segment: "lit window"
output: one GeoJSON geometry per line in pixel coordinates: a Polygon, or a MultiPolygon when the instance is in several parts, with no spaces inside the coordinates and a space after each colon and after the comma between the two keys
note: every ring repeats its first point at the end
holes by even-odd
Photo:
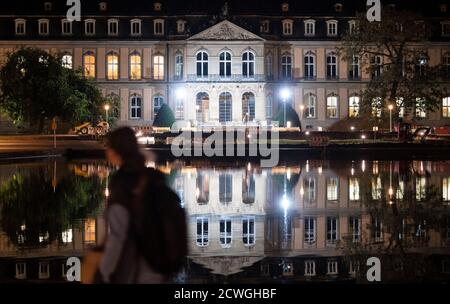
{"type": "Polygon", "coordinates": [[[232,96],[229,92],[225,92],[220,94],[219,99],[219,121],[222,123],[228,122],[232,120],[232,96]]]}
{"type": "Polygon", "coordinates": [[[339,178],[337,177],[327,178],[327,200],[330,201],[336,201],[338,200],[338,196],[339,178]]]}
{"type": "Polygon", "coordinates": [[[164,102],[164,97],[160,95],[157,95],[153,97],[153,119],[154,119],[162,106],[164,102]]]}
{"type": "Polygon", "coordinates": [[[308,118],[315,118],[316,116],[316,96],[312,94],[308,94],[307,98],[306,107],[305,117],[308,118]]]}
{"type": "Polygon", "coordinates": [[[40,19],[38,22],[39,31],[39,35],[49,35],[49,20],[47,19],[40,19]]]}
{"type": "Polygon", "coordinates": [[[71,35],[72,33],[72,22],[68,20],[65,19],[61,21],[62,29],[62,34],[65,35],[71,35]]]}
{"type": "Polygon", "coordinates": [[[403,104],[404,100],[404,98],[402,97],[397,97],[396,100],[396,105],[398,109],[398,115],[400,118],[404,117],[405,113],[405,108],[403,104]]]}
{"type": "Polygon", "coordinates": [[[164,80],[164,57],[161,55],[155,55],[153,58],[153,78],[156,80],[164,80]]]}
{"type": "Polygon", "coordinates": [[[372,116],[376,118],[380,118],[382,113],[382,99],[381,97],[377,97],[372,99],[372,116]]]}
{"type": "Polygon", "coordinates": [[[284,20],[283,19],[282,24],[283,35],[292,35],[293,33],[293,21],[291,20],[284,20]]]}
{"type": "Polygon", "coordinates": [[[113,52],[111,53],[110,53],[106,56],[107,64],[107,79],[110,80],[118,80],[119,78],[119,57],[117,53],[113,52]]]}
{"type": "Polygon", "coordinates": [[[327,217],[326,223],[327,227],[327,243],[331,244],[335,244],[338,239],[338,221],[337,217],[327,217]]]}
{"type": "Polygon", "coordinates": [[[338,116],[338,96],[334,95],[327,97],[327,117],[330,118],[337,118],[338,116]]]}
{"type": "Polygon", "coordinates": [[[228,203],[232,202],[232,194],[233,190],[232,179],[233,176],[230,174],[220,174],[219,179],[219,201],[222,203],[228,203]]]}
{"type": "Polygon", "coordinates": [[[142,97],[135,94],[130,97],[130,118],[133,119],[141,119],[142,117],[142,97]]]}
{"type": "Polygon", "coordinates": [[[85,35],[90,36],[95,35],[95,20],[91,19],[87,19],[86,21],[85,19],[85,35]]]}
{"type": "Polygon", "coordinates": [[[423,98],[416,98],[415,111],[415,116],[419,118],[426,118],[427,116],[425,99],[423,98]]]}
{"type": "Polygon", "coordinates": [[[316,222],[315,218],[310,217],[306,217],[305,219],[304,217],[304,240],[306,244],[311,245],[315,243],[316,239],[316,222]]]}
{"type": "Polygon", "coordinates": [[[207,204],[209,201],[209,176],[204,173],[198,173],[196,180],[196,193],[197,203],[200,204],[207,204]]]}
{"type": "Polygon", "coordinates": [[[442,183],[442,191],[443,201],[448,202],[450,201],[450,177],[445,177],[447,178],[443,178],[442,183]]]}
{"type": "Polygon", "coordinates": [[[242,57],[242,73],[244,77],[254,77],[255,71],[255,55],[250,51],[245,51],[242,57]]]}
{"type": "Polygon", "coordinates": [[[132,52],[130,56],[130,76],[131,80],[140,80],[142,77],[142,58],[139,52],[134,51],[136,52],[132,52]]]}
{"type": "Polygon", "coordinates": [[[196,242],[197,246],[202,247],[208,246],[209,242],[209,219],[205,217],[199,217],[198,219],[197,217],[196,242]]]}
{"type": "Polygon", "coordinates": [[[305,36],[314,36],[315,34],[315,21],[313,20],[306,20],[304,21],[305,31],[305,36]]]}
{"type": "Polygon", "coordinates": [[[232,61],[231,63],[232,58],[231,53],[227,51],[224,51],[219,54],[219,73],[220,77],[230,77],[231,75],[231,69],[232,61]]]}
{"type": "Polygon", "coordinates": [[[94,53],[92,52],[88,52],[84,54],[83,59],[83,63],[84,67],[83,72],[84,70],[84,76],[88,78],[95,78],[96,76],[96,58],[94,53]]]}
{"type": "Polygon", "coordinates": [[[351,96],[349,99],[349,117],[357,117],[359,116],[360,102],[360,97],[358,96],[351,96]]]}
{"type": "Polygon", "coordinates": [[[61,60],[62,66],[68,69],[72,69],[73,67],[73,56],[69,54],[66,54],[62,56],[61,60]]]}
{"type": "Polygon", "coordinates": [[[119,34],[118,25],[119,25],[119,21],[115,19],[112,19],[108,20],[108,35],[113,36],[115,36],[119,34]]]}
{"type": "Polygon", "coordinates": [[[96,241],[96,220],[94,219],[87,219],[85,222],[84,240],[86,244],[91,243],[95,243],[96,241]]]}
{"type": "Polygon", "coordinates": [[[131,25],[131,35],[133,36],[137,36],[141,35],[141,20],[139,19],[134,19],[130,21],[131,25]]]}
{"type": "Polygon", "coordinates": [[[26,20],[22,19],[16,19],[15,22],[15,34],[18,35],[25,35],[26,33],[26,20]]]}
{"type": "Polygon", "coordinates": [[[292,77],[292,56],[289,54],[284,54],[281,59],[281,69],[282,75],[281,75],[283,79],[291,79],[292,77]]]}
{"type": "Polygon", "coordinates": [[[349,232],[351,236],[352,240],[352,242],[358,242],[360,241],[361,231],[361,221],[360,217],[350,217],[349,220],[349,232]]]}
{"type": "Polygon", "coordinates": [[[196,58],[196,67],[197,77],[207,77],[208,75],[208,55],[206,52],[202,51],[201,51],[197,53],[196,58]]]}
{"type": "Polygon", "coordinates": [[[338,32],[338,21],[334,20],[329,20],[331,21],[327,21],[327,35],[330,36],[337,36],[338,32]]]}
{"type": "Polygon", "coordinates": [[[350,178],[349,181],[349,200],[352,201],[358,201],[360,198],[360,193],[359,180],[356,178],[350,178]]]}
{"type": "Polygon", "coordinates": [[[426,181],[427,183],[426,177],[422,177],[424,176],[420,177],[417,177],[415,183],[416,187],[415,188],[416,200],[419,201],[423,201],[426,197],[426,181]]]}
{"type": "Polygon", "coordinates": [[[183,79],[183,70],[184,62],[183,55],[181,54],[177,54],[175,57],[175,80],[179,80],[183,79]]]}
{"type": "Polygon", "coordinates": [[[373,177],[372,180],[372,188],[371,186],[372,192],[372,199],[375,200],[380,200],[382,195],[382,186],[381,179],[378,175],[378,177],[373,177]]]}
{"type": "Polygon", "coordinates": [[[227,247],[231,246],[232,238],[232,224],[231,219],[227,218],[225,219],[221,219],[219,223],[219,240],[222,247],[227,247]]]}
{"type": "Polygon", "coordinates": [[[449,118],[450,116],[450,97],[445,97],[444,99],[443,97],[442,110],[442,116],[446,118],[449,118]]]}
{"type": "Polygon", "coordinates": [[[164,20],[159,19],[155,19],[157,20],[154,20],[154,34],[157,35],[163,35],[164,33],[164,20]]]}
{"type": "Polygon", "coordinates": [[[253,121],[255,118],[255,95],[252,93],[247,92],[243,94],[242,99],[242,110],[243,120],[247,122],[249,121],[253,121]]]}
{"type": "Polygon", "coordinates": [[[71,229],[69,229],[63,232],[62,233],[62,242],[66,244],[68,243],[72,243],[73,239],[73,230],[71,229]]]}
{"type": "Polygon", "coordinates": [[[306,53],[306,54],[304,58],[305,70],[305,79],[314,79],[315,77],[315,55],[312,53],[310,52],[306,53]]]}
{"type": "Polygon", "coordinates": [[[307,276],[314,276],[316,275],[315,266],[315,261],[305,261],[305,270],[304,275],[307,276]]]}
{"type": "Polygon", "coordinates": [[[242,223],[243,238],[243,242],[245,246],[251,246],[255,244],[255,219],[252,217],[244,217],[242,223]]]}

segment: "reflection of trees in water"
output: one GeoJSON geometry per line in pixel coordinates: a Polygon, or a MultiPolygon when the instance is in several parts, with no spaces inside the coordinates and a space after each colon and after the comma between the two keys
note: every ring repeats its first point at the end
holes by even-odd
{"type": "MultiPolygon", "coordinates": [[[[365,264],[368,257],[375,256],[381,257],[382,267],[385,279],[403,279],[408,278],[413,279],[424,274],[432,266],[426,248],[437,244],[431,244],[431,234],[445,238],[444,233],[448,229],[449,211],[442,199],[440,188],[430,182],[431,175],[427,172],[416,172],[409,164],[399,173],[394,173],[390,170],[378,172],[374,175],[362,174],[358,177],[361,185],[362,201],[370,218],[369,223],[362,229],[365,233],[361,242],[353,242],[351,235],[343,238],[341,246],[354,269],[359,267],[360,274],[365,276],[365,264]],[[374,180],[381,180],[382,189],[373,189],[380,183],[374,180]]],[[[442,242],[436,246],[442,246],[442,242]]]]}
{"type": "Polygon", "coordinates": [[[51,178],[45,170],[41,169],[26,176],[18,175],[1,185],[0,192],[1,223],[2,229],[8,236],[11,242],[19,248],[31,248],[44,247],[56,240],[61,241],[62,233],[73,226],[74,220],[81,219],[95,215],[103,199],[101,180],[97,176],[83,177],[68,174],[58,181],[58,185],[54,189],[51,178]]]}

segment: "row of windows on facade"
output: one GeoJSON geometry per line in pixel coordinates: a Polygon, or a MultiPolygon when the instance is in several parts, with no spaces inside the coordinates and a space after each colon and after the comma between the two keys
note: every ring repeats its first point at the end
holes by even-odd
{"type": "MultiPolygon", "coordinates": [[[[219,177],[219,202],[225,204],[231,203],[233,198],[233,174],[221,174],[219,177]]],[[[198,174],[196,181],[196,197],[197,203],[201,205],[208,204],[210,199],[210,194],[209,177],[204,174],[198,174]]],[[[305,177],[300,190],[300,196],[305,203],[315,203],[317,200],[317,180],[313,177],[305,177]]],[[[253,174],[246,174],[242,180],[242,199],[243,203],[254,203],[256,195],[255,186],[255,182],[253,174]]],[[[326,200],[330,202],[338,202],[340,199],[340,192],[339,177],[331,177],[326,180],[325,192],[326,194],[326,200]]],[[[356,202],[361,201],[361,192],[359,179],[355,177],[348,178],[348,200],[356,202]]],[[[414,196],[417,201],[424,201],[427,197],[427,181],[426,177],[417,177],[415,180],[414,196]]],[[[371,196],[373,200],[381,200],[383,196],[383,184],[380,176],[371,178],[371,196]]],[[[405,195],[405,181],[399,179],[393,188],[392,184],[392,198],[400,201],[404,199],[405,195]]],[[[442,179],[441,185],[443,202],[450,202],[450,177],[446,177],[442,179]]],[[[267,184],[268,198],[271,199],[272,195],[272,185],[267,184]]]]}
{"type": "MultiPolygon", "coordinates": [[[[224,123],[233,121],[233,106],[232,95],[230,92],[224,92],[219,95],[219,122],[224,123]]],[[[256,105],[255,95],[251,92],[247,92],[242,95],[242,117],[234,120],[240,120],[244,122],[255,121],[256,105]]],[[[205,123],[209,121],[210,113],[209,107],[210,107],[209,95],[204,92],[199,92],[196,97],[196,120],[200,123],[205,123]]],[[[303,109],[300,114],[300,119],[317,119],[318,109],[317,96],[313,94],[307,94],[305,97],[305,104],[303,109]]],[[[142,96],[137,94],[130,95],[129,106],[129,119],[142,119],[144,110],[142,96]]],[[[341,118],[339,111],[339,96],[334,93],[326,97],[326,117],[330,119],[337,119],[341,118]]],[[[361,98],[356,95],[348,97],[348,117],[354,118],[360,116],[360,108],[361,98]]],[[[175,118],[179,120],[184,120],[185,100],[177,98],[174,106],[175,118]]],[[[152,118],[154,118],[165,101],[163,95],[154,95],[152,102],[152,118]]],[[[267,95],[265,101],[266,119],[270,121],[273,117],[274,99],[272,95],[267,95]]],[[[415,117],[420,118],[427,118],[427,112],[423,106],[424,100],[419,98],[416,101],[416,108],[414,112],[415,117]]],[[[446,97],[442,99],[441,114],[443,118],[450,118],[450,97],[446,97]]],[[[397,98],[398,115],[401,119],[407,115],[403,103],[403,98],[397,98]]],[[[382,113],[382,109],[374,108],[372,115],[376,117],[381,117],[382,113]]],[[[374,100],[373,105],[381,102],[380,97],[374,100]]]]}
{"type": "MultiPolygon", "coordinates": [[[[106,78],[109,80],[118,80],[120,71],[119,66],[120,60],[118,52],[109,52],[106,56],[106,78]]],[[[242,73],[243,78],[255,79],[255,55],[253,51],[247,50],[241,55],[242,73]]],[[[219,76],[224,79],[232,78],[232,62],[233,58],[230,51],[223,51],[219,53],[219,76]]],[[[209,78],[209,54],[205,51],[199,51],[196,56],[196,79],[209,78]]],[[[142,80],[142,56],[139,52],[135,51],[129,55],[130,80],[142,80]]],[[[331,52],[326,55],[326,78],[332,80],[337,80],[339,77],[338,64],[338,54],[331,52]]],[[[307,52],[304,57],[304,79],[313,81],[316,77],[316,55],[312,52],[307,52]]],[[[83,59],[83,70],[86,77],[96,78],[96,56],[94,52],[89,51],[84,54],[83,59]]],[[[160,54],[153,55],[153,80],[164,80],[165,74],[164,56],[160,54]]],[[[293,63],[292,55],[286,53],[281,56],[281,79],[292,79],[293,63]]],[[[348,79],[353,80],[359,80],[361,77],[361,69],[360,58],[354,55],[349,65],[348,79]]],[[[175,55],[174,62],[174,80],[182,80],[184,68],[184,56],[180,52],[175,55]]],[[[383,58],[380,56],[374,56],[371,61],[371,78],[379,77],[383,71],[383,58]]],[[[268,80],[273,79],[273,54],[268,54],[265,58],[265,72],[268,80]]],[[[450,76],[450,53],[446,53],[442,59],[448,76],[450,76]]],[[[72,68],[72,55],[66,54],[63,58],[63,63],[67,68],[72,68]]]]}
{"type": "MultiPolygon", "coordinates": [[[[316,20],[310,19],[304,21],[304,35],[307,37],[314,37],[316,34],[316,20]]],[[[92,36],[96,35],[96,19],[86,19],[84,22],[84,34],[87,36],[92,36]]],[[[134,19],[130,21],[130,36],[138,36],[142,35],[142,20],[138,19],[134,19]]],[[[119,36],[119,19],[109,19],[107,23],[108,36],[119,36]]],[[[50,20],[46,19],[38,19],[38,31],[39,35],[44,36],[49,35],[50,31],[50,20]]],[[[338,26],[339,22],[336,20],[326,20],[327,36],[332,37],[338,36],[338,26]]],[[[290,19],[282,20],[282,34],[285,36],[292,36],[294,33],[294,21],[290,19]]],[[[15,19],[15,35],[26,35],[26,19],[15,19]]],[[[164,35],[164,19],[155,19],[153,22],[153,35],[164,35]]],[[[72,22],[68,20],[61,20],[61,33],[64,35],[72,35],[72,22]]],[[[176,30],[178,34],[183,34],[186,30],[186,21],[182,20],[178,20],[176,23],[176,30]]],[[[442,36],[446,37],[450,36],[450,22],[446,21],[441,23],[442,29],[442,36]]],[[[260,33],[270,33],[270,20],[265,20],[261,22],[260,33]]],[[[355,31],[356,27],[356,21],[354,20],[349,21],[349,32],[355,31]]]]}

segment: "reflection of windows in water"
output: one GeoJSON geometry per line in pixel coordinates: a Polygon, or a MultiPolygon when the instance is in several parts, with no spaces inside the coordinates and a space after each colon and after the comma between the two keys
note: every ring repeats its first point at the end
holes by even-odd
{"type": "Polygon", "coordinates": [[[315,202],[316,198],[316,182],[315,178],[311,177],[309,177],[304,180],[304,198],[305,202],[311,203],[315,202]]]}
{"type": "Polygon", "coordinates": [[[315,261],[305,261],[305,276],[315,276],[316,273],[315,268],[315,261]]]}
{"type": "Polygon", "coordinates": [[[18,279],[26,279],[26,263],[16,263],[15,268],[15,278],[18,279]]]}
{"type": "Polygon", "coordinates": [[[175,188],[176,192],[179,197],[181,206],[184,206],[185,202],[184,191],[184,180],[183,175],[178,175],[175,180],[175,188]]]}
{"type": "Polygon", "coordinates": [[[379,176],[375,178],[372,178],[372,188],[371,186],[372,192],[372,199],[375,200],[380,200],[382,196],[382,186],[381,179],[379,176]]]}
{"type": "Polygon", "coordinates": [[[336,261],[328,261],[327,264],[327,274],[331,275],[338,274],[338,262],[336,261]]]}
{"type": "Polygon", "coordinates": [[[47,231],[45,234],[39,234],[39,243],[43,243],[48,241],[49,237],[49,235],[47,231]]]}
{"type": "Polygon", "coordinates": [[[196,240],[197,246],[204,247],[208,245],[209,241],[209,219],[205,217],[201,217],[197,218],[197,236],[196,240]]]}
{"type": "Polygon", "coordinates": [[[361,232],[360,229],[360,225],[361,221],[360,217],[350,217],[349,220],[349,228],[353,243],[354,242],[358,242],[360,239],[361,232]]]}
{"type": "Polygon", "coordinates": [[[198,173],[196,181],[196,193],[197,203],[200,204],[207,204],[209,201],[209,176],[203,173],[198,173]]]}
{"type": "Polygon", "coordinates": [[[373,218],[372,219],[372,238],[375,242],[379,242],[382,241],[383,236],[382,233],[382,225],[381,220],[377,217],[373,218]]]}
{"type": "Polygon", "coordinates": [[[416,178],[416,199],[417,201],[421,201],[425,199],[426,197],[426,177],[418,177],[420,178],[416,178]]]}
{"type": "Polygon", "coordinates": [[[316,225],[315,218],[310,217],[306,217],[304,220],[304,237],[305,243],[310,244],[311,244],[315,243],[316,231],[315,233],[316,225]]]}
{"type": "Polygon", "coordinates": [[[243,203],[250,204],[255,202],[255,182],[254,175],[252,174],[247,174],[247,172],[243,178],[242,189],[243,203]]]}
{"type": "Polygon", "coordinates": [[[40,262],[39,265],[39,279],[48,279],[50,277],[49,268],[49,263],[47,262],[40,262]]]}
{"type": "Polygon", "coordinates": [[[338,199],[338,186],[339,180],[337,177],[333,177],[328,179],[327,180],[327,200],[330,201],[337,201],[338,199]]]}
{"type": "Polygon", "coordinates": [[[222,203],[228,203],[232,201],[232,175],[230,174],[221,174],[219,177],[219,201],[222,203]]]}
{"type": "Polygon", "coordinates": [[[356,201],[360,200],[360,193],[359,180],[356,178],[350,178],[349,181],[349,200],[352,201],[356,201]]]}
{"type": "Polygon", "coordinates": [[[292,238],[292,219],[291,217],[287,217],[284,221],[282,225],[283,225],[282,238],[282,249],[289,249],[291,248],[292,238]]]}
{"type": "Polygon", "coordinates": [[[229,219],[221,219],[219,224],[220,228],[220,237],[219,235],[220,240],[220,244],[224,247],[228,247],[231,245],[232,239],[232,224],[231,219],[227,218],[229,219]]]}
{"type": "Polygon", "coordinates": [[[396,199],[399,200],[403,200],[405,192],[405,182],[403,180],[399,180],[398,185],[398,187],[396,193],[396,199]]]}
{"type": "Polygon", "coordinates": [[[442,267],[441,272],[444,273],[450,273],[450,260],[448,259],[444,260],[442,260],[442,267]]]}
{"type": "Polygon", "coordinates": [[[350,261],[349,268],[349,274],[356,275],[359,271],[360,267],[359,266],[359,262],[355,261],[350,261]]]}
{"type": "Polygon", "coordinates": [[[72,243],[73,238],[73,234],[72,229],[69,229],[63,232],[62,233],[62,242],[65,243],[72,243]]]}
{"type": "Polygon", "coordinates": [[[447,217],[446,226],[446,236],[447,244],[450,244],[450,217],[447,217]]]}
{"type": "Polygon", "coordinates": [[[268,174],[266,180],[266,202],[268,203],[272,203],[273,201],[273,181],[272,177],[273,178],[271,174],[268,174]]]}
{"type": "Polygon", "coordinates": [[[442,193],[443,201],[448,202],[450,201],[450,177],[445,177],[447,178],[443,178],[442,183],[442,193]]]}
{"type": "Polygon", "coordinates": [[[96,239],[96,220],[94,219],[87,219],[85,222],[85,243],[95,243],[96,239]]]}
{"type": "Polygon", "coordinates": [[[416,229],[415,236],[419,238],[424,238],[426,235],[426,229],[427,231],[426,222],[427,221],[423,220],[416,226],[416,229]]]}
{"type": "Polygon", "coordinates": [[[338,230],[337,232],[338,226],[338,219],[335,217],[327,217],[327,242],[329,243],[333,243],[333,244],[337,241],[338,237],[338,230]]]}
{"type": "Polygon", "coordinates": [[[255,219],[252,217],[244,217],[243,220],[243,242],[245,246],[250,246],[255,244],[255,219]]]}

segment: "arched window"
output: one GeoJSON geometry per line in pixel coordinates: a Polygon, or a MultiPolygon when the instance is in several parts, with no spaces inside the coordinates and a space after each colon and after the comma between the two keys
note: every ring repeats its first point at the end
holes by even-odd
{"type": "Polygon", "coordinates": [[[222,203],[228,203],[232,202],[232,197],[233,187],[232,183],[233,179],[233,175],[228,173],[223,173],[219,175],[219,201],[222,203]]]}
{"type": "Polygon", "coordinates": [[[308,118],[315,118],[316,116],[316,96],[312,94],[308,94],[307,99],[306,106],[306,110],[305,117],[308,118]]]}
{"type": "Polygon", "coordinates": [[[228,122],[232,120],[232,96],[229,92],[225,92],[220,94],[219,99],[219,121],[222,123],[228,122]]]}
{"type": "Polygon", "coordinates": [[[18,35],[25,35],[26,33],[26,20],[24,19],[16,19],[15,22],[15,34],[18,35]]]}
{"type": "Polygon", "coordinates": [[[304,58],[305,70],[305,79],[314,79],[315,77],[315,55],[311,52],[307,52],[309,53],[306,53],[304,58]]]}
{"type": "Polygon", "coordinates": [[[197,73],[197,77],[207,77],[208,75],[208,55],[206,52],[202,51],[201,51],[197,53],[196,60],[197,68],[196,66],[197,73]]]}
{"type": "Polygon", "coordinates": [[[338,96],[336,95],[331,95],[327,97],[327,117],[330,118],[338,118],[338,96]]]}
{"type": "Polygon", "coordinates": [[[116,19],[109,19],[108,22],[108,35],[111,36],[117,36],[119,33],[119,21],[116,19]]]}
{"type": "Polygon", "coordinates": [[[231,53],[227,51],[224,51],[219,54],[219,71],[220,77],[231,77],[231,62],[232,58],[231,53]]]}
{"type": "Polygon", "coordinates": [[[251,204],[255,202],[256,193],[255,190],[255,182],[254,175],[246,172],[245,176],[243,177],[242,186],[242,191],[243,203],[247,204],[251,204]]]}
{"type": "Polygon", "coordinates": [[[196,195],[197,203],[200,204],[207,204],[209,201],[209,177],[206,173],[199,172],[197,176],[196,183],[196,195]]]}
{"type": "Polygon", "coordinates": [[[95,35],[95,27],[96,21],[93,19],[86,19],[85,22],[85,35],[87,36],[91,36],[95,35]]]}
{"type": "Polygon", "coordinates": [[[156,80],[164,80],[164,74],[165,76],[164,69],[164,56],[160,54],[153,56],[153,78],[156,80]]]}
{"type": "Polygon", "coordinates": [[[255,57],[254,53],[250,51],[246,51],[242,56],[242,73],[244,77],[254,77],[255,69],[255,57]]]}
{"type": "Polygon", "coordinates": [[[157,19],[155,20],[154,21],[154,35],[163,35],[164,33],[164,20],[162,19],[157,19]]]}
{"type": "Polygon", "coordinates": [[[130,119],[141,119],[142,117],[142,100],[141,96],[135,94],[130,97],[130,119]]]}
{"type": "Polygon", "coordinates": [[[220,219],[219,226],[219,240],[222,247],[226,248],[231,246],[232,238],[232,222],[230,218],[222,218],[224,219],[220,219]]]}
{"type": "Polygon", "coordinates": [[[266,119],[271,120],[273,116],[273,96],[271,95],[267,95],[266,98],[266,119]]]}
{"type": "Polygon", "coordinates": [[[183,69],[184,61],[183,56],[181,53],[177,53],[175,56],[175,80],[181,80],[183,77],[183,69]]]}
{"type": "Polygon", "coordinates": [[[130,32],[132,36],[137,36],[141,35],[141,25],[142,21],[139,19],[134,19],[130,21],[130,28],[131,28],[130,32]]]}
{"type": "Polygon", "coordinates": [[[107,79],[110,80],[118,80],[119,78],[119,58],[118,53],[114,52],[110,52],[106,57],[107,65],[107,79]]]}
{"type": "Polygon", "coordinates": [[[95,78],[96,76],[96,58],[94,53],[92,52],[86,52],[83,56],[83,68],[84,76],[87,78],[95,78]]]}
{"type": "Polygon", "coordinates": [[[253,121],[255,118],[255,96],[252,92],[248,92],[243,94],[242,99],[242,107],[243,121],[253,121]]]}
{"type": "Polygon", "coordinates": [[[357,117],[359,116],[360,106],[360,97],[355,95],[356,96],[351,96],[349,99],[349,117],[357,117]]]}
{"type": "Polygon", "coordinates": [[[140,80],[142,77],[142,58],[139,52],[135,51],[130,54],[130,76],[131,80],[140,80]]]}
{"type": "Polygon", "coordinates": [[[289,54],[284,54],[281,59],[281,65],[282,71],[281,69],[283,79],[291,79],[292,75],[292,56],[289,54]]]}
{"type": "Polygon", "coordinates": [[[331,53],[327,55],[327,78],[330,79],[337,79],[337,58],[336,54],[332,53],[331,53]]]}
{"type": "Polygon", "coordinates": [[[206,92],[201,92],[197,94],[196,99],[196,116],[197,122],[207,122],[209,118],[209,96],[206,92]]]}
{"type": "Polygon", "coordinates": [[[265,59],[265,66],[266,76],[268,80],[272,80],[273,78],[273,56],[272,54],[268,54],[265,59]]]}
{"type": "Polygon", "coordinates": [[[162,106],[164,102],[164,97],[160,95],[157,95],[153,97],[153,119],[154,119],[162,106]]]}
{"type": "Polygon", "coordinates": [[[66,54],[62,56],[61,60],[62,66],[68,69],[72,69],[73,67],[73,56],[70,54],[66,54]]]}
{"type": "Polygon", "coordinates": [[[338,32],[338,21],[336,20],[331,20],[327,21],[327,35],[330,36],[337,36],[338,32]]]}
{"type": "Polygon", "coordinates": [[[293,20],[287,19],[289,20],[282,20],[282,29],[283,35],[292,35],[293,33],[293,20]]]}
{"type": "Polygon", "coordinates": [[[47,19],[40,19],[38,22],[39,35],[44,35],[42,36],[49,35],[49,20],[47,19]]]}
{"type": "Polygon", "coordinates": [[[304,22],[305,32],[305,36],[314,36],[315,34],[315,20],[313,20],[309,19],[311,20],[305,20],[304,22]]]}

